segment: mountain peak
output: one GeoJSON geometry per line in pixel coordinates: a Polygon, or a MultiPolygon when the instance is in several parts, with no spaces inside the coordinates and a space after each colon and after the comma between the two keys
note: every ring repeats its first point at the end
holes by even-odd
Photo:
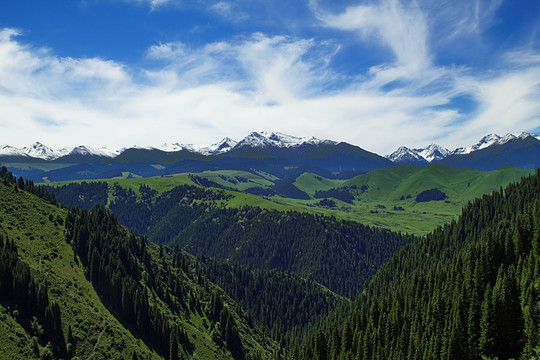
{"type": "Polygon", "coordinates": [[[272,132],[263,131],[261,132],[252,132],[238,143],[234,148],[240,148],[244,146],[257,147],[259,148],[271,146],[285,148],[296,147],[305,144],[317,145],[323,143],[329,143],[336,144],[336,142],[328,140],[321,140],[314,137],[299,137],[277,132],[276,133],[272,132]]]}
{"type": "Polygon", "coordinates": [[[533,137],[540,140],[540,138],[525,132],[524,132],[517,136],[509,133],[503,137],[493,133],[487,135],[483,137],[475,144],[465,147],[461,147],[451,151],[436,144],[431,144],[425,148],[411,149],[401,145],[396,151],[385,157],[396,163],[417,163],[420,157],[429,163],[442,160],[443,159],[450,155],[466,155],[476,151],[484,149],[494,145],[500,145],[505,144],[511,141],[533,137]]]}

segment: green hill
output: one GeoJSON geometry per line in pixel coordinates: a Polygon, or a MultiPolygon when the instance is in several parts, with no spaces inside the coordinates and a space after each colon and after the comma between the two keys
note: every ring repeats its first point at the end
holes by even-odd
{"type": "Polygon", "coordinates": [[[484,172],[468,169],[453,169],[438,165],[431,165],[419,168],[408,165],[402,165],[369,172],[345,181],[322,179],[318,175],[305,174],[298,178],[295,184],[299,189],[315,197],[317,191],[328,197],[338,196],[335,207],[316,206],[320,200],[303,201],[290,199],[275,199],[279,203],[292,205],[315,212],[335,215],[364,223],[416,234],[424,234],[436,227],[448,223],[459,215],[462,207],[475,198],[499,189],[528,175],[534,171],[507,167],[489,172],[484,172]],[[436,188],[446,194],[446,199],[442,201],[417,202],[415,197],[423,191],[436,188]],[[339,193],[332,194],[332,189],[351,195],[355,199],[350,203],[339,201],[339,193]],[[320,184],[320,188],[315,187],[320,184]]]}
{"type": "MultiPolygon", "coordinates": [[[[335,216],[339,218],[418,235],[426,234],[434,228],[457,218],[463,206],[473,199],[517,181],[533,171],[507,167],[487,173],[469,169],[453,169],[438,165],[431,165],[419,168],[408,165],[402,165],[377,170],[346,180],[327,179],[318,175],[306,173],[298,176],[287,188],[297,189],[306,194],[311,199],[301,200],[283,196],[276,193],[280,188],[280,180],[267,174],[241,171],[209,171],[196,174],[195,178],[208,180],[208,183],[194,182],[191,174],[179,174],[155,178],[111,179],[100,181],[107,184],[107,202],[109,206],[114,199],[115,183],[126,189],[131,189],[135,195],[140,197],[140,189],[143,185],[157,191],[156,196],[179,185],[193,185],[209,187],[222,187],[230,195],[227,200],[219,203],[231,208],[240,208],[247,205],[273,210],[290,211],[290,210],[335,216]],[[444,201],[416,202],[416,196],[422,192],[435,188],[447,195],[444,201]],[[262,190],[259,196],[247,192],[255,192],[256,188],[262,190]]],[[[70,199],[62,200],[71,205],[84,206],[89,195],[85,189],[75,189],[70,199]]],[[[69,191],[51,189],[58,196],[69,191]]],[[[58,183],[50,185],[54,187],[67,186],[71,183],[58,183]]]]}
{"type": "Polygon", "coordinates": [[[303,347],[291,349],[290,359],[340,359],[353,357],[357,359],[522,359],[537,359],[540,350],[540,170],[520,182],[473,201],[463,208],[462,214],[456,221],[444,226],[400,249],[376,274],[358,299],[354,310],[343,322],[329,326],[328,330],[317,332],[303,347]]]}
{"type": "MultiPolygon", "coordinates": [[[[60,305],[62,317],[62,330],[66,337],[70,326],[76,341],[75,354],[83,358],[93,357],[97,359],[118,358],[129,358],[134,350],[144,358],[161,358],[142,342],[138,340],[123,326],[114,317],[103,304],[91,283],[86,280],[84,268],[76,263],[72,247],[64,241],[63,226],[67,211],[47,203],[31,194],[20,190],[16,191],[16,186],[0,184],[0,235],[14,242],[18,249],[18,255],[21,261],[29,266],[32,274],[39,283],[47,284],[50,299],[60,305]]],[[[3,302],[0,306],[4,329],[0,332],[1,340],[0,358],[24,359],[37,358],[45,352],[46,342],[40,344],[37,354],[32,347],[32,340],[34,336],[40,341],[39,333],[29,328],[31,319],[16,316],[17,306],[10,306],[3,302]]]]}
{"type": "Polygon", "coordinates": [[[134,353],[141,359],[176,358],[190,356],[198,358],[267,358],[279,350],[279,346],[264,335],[259,328],[248,321],[248,315],[218,287],[181,265],[181,255],[167,251],[162,255],[157,247],[133,236],[117,223],[114,215],[99,207],[89,213],[75,209],[69,213],[64,209],[50,204],[23,190],[17,185],[5,180],[0,184],[0,248],[1,260],[0,285],[2,292],[0,299],[0,358],[20,359],[72,357],[102,359],[131,359],[134,353]],[[44,294],[35,306],[25,304],[33,298],[26,295],[17,302],[14,297],[4,297],[11,285],[16,293],[23,285],[44,294]],[[28,267],[28,275],[17,282],[6,281],[6,276],[16,276],[28,267]]]}

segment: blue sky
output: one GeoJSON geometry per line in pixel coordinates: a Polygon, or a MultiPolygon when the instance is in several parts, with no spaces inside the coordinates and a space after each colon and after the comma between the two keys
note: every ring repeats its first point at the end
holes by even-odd
{"type": "Polygon", "coordinates": [[[0,144],[22,146],[38,141],[54,147],[85,145],[115,149],[133,145],[159,145],[166,142],[210,144],[226,136],[239,140],[250,132],[262,130],[345,141],[384,155],[400,146],[419,147],[434,142],[452,149],[472,144],[488,133],[540,132],[540,21],[540,1],[508,0],[327,1],[201,0],[19,0],[0,2],[0,144]]]}

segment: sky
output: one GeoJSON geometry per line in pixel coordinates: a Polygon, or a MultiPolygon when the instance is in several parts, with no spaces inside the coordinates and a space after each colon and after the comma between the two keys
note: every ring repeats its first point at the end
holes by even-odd
{"type": "Polygon", "coordinates": [[[21,147],[38,141],[55,148],[82,145],[115,149],[137,145],[160,145],[164,143],[212,144],[227,136],[238,141],[253,131],[281,132],[292,135],[344,141],[383,155],[403,145],[413,148],[435,143],[451,149],[476,143],[483,135],[529,132],[540,135],[540,1],[532,0],[379,0],[366,1],[350,0],[53,0],[0,1],[0,144],[21,147]]]}

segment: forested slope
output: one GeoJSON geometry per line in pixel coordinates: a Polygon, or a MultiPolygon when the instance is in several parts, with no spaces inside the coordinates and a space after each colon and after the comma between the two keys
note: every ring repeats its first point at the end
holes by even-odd
{"type": "Polygon", "coordinates": [[[303,347],[291,349],[290,357],[294,359],[370,359],[374,358],[425,359],[480,359],[484,357],[503,359],[516,358],[531,359],[540,342],[540,171],[519,183],[474,201],[467,206],[458,220],[405,247],[380,269],[358,300],[355,309],[342,325],[331,325],[327,331],[319,331],[303,347]]]}
{"type": "MultiPolygon", "coordinates": [[[[413,240],[413,236],[359,224],[355,222],[339,220],[333,217],[293,211],[280,211],[248,206],[237,208],[229,207],[225,204],[233,195],[229,192],[219,189],[188,185],[181,185],[159,194],[147,186],[141,185],[137,193],[129,188],[124,188],[116,184],[113,191],[113,199],[108,207],[118,216],[119,221],[136,234],[146,235],[153,242],[180,248],[194,255],[204,255],[236,264],[247,265],[261,269],[275,269],[292,272],[299,276],[318,282],[332,291],[344,296],[356,294],[381,265],[402,246],[413,240]]],[[[103,193],[103,185],[82,184],[78,187],[82,190],[92,187],[103,193]]],[[[104,199],[104,195],[94,196],[91,191],[87,197],[104,199]]]]}
{"type": "Polygon", "coordinates": [[[11,174],[5,172],[0,186],[0,318],[0,358],[20,359],[39,358],[69,358],[73,357],[103,359],[160,358],[175,359],[195,356],[199,358],[272,358],[280,352],[279,345],[268,337],[241,307],[233,301],[219,288],[188,266],[182,254],[164,250],[130,233],[118,223],[114,215],[102,207],[96,207],[90,212],[73,208],[69,212],[36,197],[24,189],[29,188],[25,182],[14,182],[11,174]]]}
{"type": "Polygon", "coordinates": [[[76,262],[72,248],[64,239],[63,226],[67,211],[40,199],[25,190],[26,182],[13,183],[11,175],[5,170],[0,187],[0,345],[0,359],[65,358],[69,356],[90,357],[97,359],[130,358],[135,351],[142,359],[159,359],[158,355],[136,338],[110,314],[97,295],[91,283],[86,280],[84,268],[76,262]]]}

